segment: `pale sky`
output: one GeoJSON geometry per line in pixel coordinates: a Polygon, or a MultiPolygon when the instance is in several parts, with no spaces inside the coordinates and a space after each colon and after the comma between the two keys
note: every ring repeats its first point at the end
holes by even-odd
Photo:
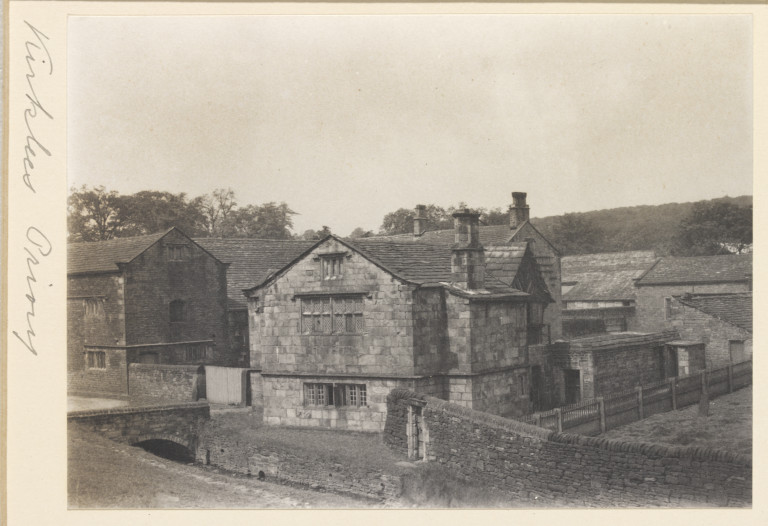
{"type": "Polygon", "coordinates": [[[462,201],[473,207],[508,207],[512,191],[527,191],[532,218],[577,211],[752,194],[752,24],[750,16],[613,15],[414,16],[97,17],[70,17],[68,51],[68,185],[101,185],[124,194],[149,189],[200,195],[221,187],[233,187],[241,205],[285,201],[296,211],[294,233],[325,225],[345,236],[357,226],[377,231],[385,213],[421,203],[449,206],[462,201]]]}

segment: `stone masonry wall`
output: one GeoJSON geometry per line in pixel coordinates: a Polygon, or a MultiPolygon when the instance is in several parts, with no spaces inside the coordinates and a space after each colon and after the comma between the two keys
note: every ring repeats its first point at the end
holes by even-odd
{"type": "Polygon", "coordinates": [[[436,399],[397,389],[389,397],[384,439],[389,446],[405,455],[407,451],[406,431],[408,398],[420,398],[427,403],[422,412],[428,435],[427,459],[445,466],[461,478],[481,480],[515,497],[548,499],[560,505],[595,506],[687,506],[699,504],[719,506],[747,506],[751,504],[752,459],[737,454],[704,448],[660,446],[556,433],[518,422],[464,408],[436,399]]]}
{"type": "Polygon", "coordinates": [[[226,267],[179,232],[172,231],[126,266],[125,304],[126,312],[126,343],[130,345],[180,341],[215,340],[214,354],[209,365],[237,365],[238,356],[230,350],[226,312],[227,301],[226,290],[226,267]],[[171,324],[169,305],[174,300],[184,301],[183,321],[171,324]],[[187,250],[187,256],[181,261],[168,260],[168,245],[185,245],[187,250]]]}
{"type": "Polygon", "coordinates": [[[120,356],[107,355],[107,370],[87,370],[84,345],[114,345],[123,342],[125,338],[123,277],[116,274],[79,275],[68,277],[67,294],[67,356],[68,388],[70,392],[80,392],[125,393],[124,377],[125,370],[120,371],[120,356]]]}
{"type": "Polygon", "coordinates": [[[68,394],[75,396],[79,395],[86,396],[99,396],[125,398],[128,394],[128,380],[126,364],[126,352],[122,349],[117,349],[89,347],[81,352],[88,351],[103,352],[105,357],[105,369],[87,368],[84,364],[81,370],[68,371],[68,394]]]}
{"type": "Polygon", "coordinates": [[[647,385],[662,380],[661,346],[636,346],[615,351],[596,351],[593,357],[593,363],[594,393],[591,397],[605,396],[626,390],[637,385],[647,385]]]}
{"type": "Polygon", "coordinates": [[[381,379],[361,378],[362,379],[315,376],[298,377],[286,376],[272,376],[267,373],[262,373],[263,393],[263,416],[265,424],[276,425],[303,426],[377,432],[383,429],[386,416],[386,397],[392,388],[414,385],[412,380],[381,379]],[[303,385],[307,383],[346,384],[362,384],[366,386],[366,405],[359,407],[349,406],[339,407],[330,405],[322,406],[311,406],[306,403],[303,385]]]}
{"type": "Polygon", "coordinates": [[[433,374],[439,372],[444,372],[458,365],[458,356],[450,352],[448,348],[448,317],[446,309],[446,292],[441,288],[422,288],[413,293],[413,317],[415,374],[433,374]]]}
{"type": "Polygon", "coordinates": [[[471,302],[471,339],[472,343],[471,368],[473,372],[483,372],[493,368],[527,365],[526,344],[526,315],[525,304],[521,303],[495,302],[471,302]]]}
{"type": "Polygon", "coordinates": [[[507,417],[524,415],[529,413],[529,391],[530,380],[528,367],[483,374],[472,377],[472,387],[473,409],[507,417]]]}
{"type": "Polygon", "coordinates": [[[697,309],[685,305],[676,300],[672,300],[672,315],[670,323],[678,331],[682,340],[699,341],[705,343],[706,368],[713,368],[728,365],[730,361],[730,353],[729,340],[744,340],[745,358],[750,358],[752,354],[752,334],[746,330],[708,315],[697,309]]]}
{"type": "Polygon", "coordinates": [[[412,286],[399,281],[344,245],[330,239],[297,263],[260,293],[258,302],[251,301],[249,307],[251,319],[251,366],[265,372],[282,372],[320,374],[337,373],[345,374],[410,376],[414,374],[414,331],[412,286]],[[362,298],[363,328],[359,333],[312,334],[302,329],[302,294],[327,294],[336,298],[345,294],[362,298]],[[325,253],[345,253],[343,275],[336,279],[321,279],[321,263],[318,257],[325,253]]]}
{"type": "Polygon", "coordinates": [[[716,284],[678,285],[641,286],[635,287],[636,295],[636,330],[643,332],[649,332],[672,328],[671,320],[667,320],[665,314],[665,298],[688,293],[714,293],[737,292],[748,292],[749,288],[748,283],[728,283],[716,284]]]}
{"type": "Polygon", "coordinates": [[[131,399],[149,402],[165,401],[165,403],[198,401],[199,396],[200,383],[205,381],[204,374],[204,367],[192,365],[168,365],[131,363],[129,367],[129,394],[131,399]]]}
{"type": "Polygon", "coordinates": [[[99,433],[115,441],[130,444],[152,439],[166,439],[183,445],[194,452],[197,447],[198,434],[204,422],[210,418],[210,408],[206,402],[148,407],[117,408],[106,410],[72,412],[67,415],[68,424],[80,426],[99,433]]]}
{"type": "Polygon", "coordinates": [[[340,463],[330,455],[326,457],[312,456],[295,452],[291,448],[275,442],[254,444],[244,443],[239,439],[217,429],[214,421],[210,421],[203,429],[197,450],[197,461],[214,465],[233,472],[259,477],[261,472],[266,480],[274,480],[308,486],[320,490],[326,490],[363,497],[378,501],[393,500],[400,496],[402,483],[399,476],[385,473],[374,468],[363,468],[340,463]]]}
{"type": "Polygon", "coordinates": [[[561,286],[562,276],[560,256],[549,244],[545,238],[529,224],[525,224],[516,234],[512,241],[521,242],[529,239],[533,240],[532,250],[555,303],[548,306],[544,313],[544,323],[549,325],[552,342],[562,337],[562,322],[561,318],[562,304],[561,286]]]}

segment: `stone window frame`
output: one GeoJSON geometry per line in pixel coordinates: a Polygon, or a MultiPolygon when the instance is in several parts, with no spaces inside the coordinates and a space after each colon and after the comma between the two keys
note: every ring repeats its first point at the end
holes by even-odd
{"type": "Polygon", "coordinates": [[[317,258],[319,261],[321,281],[341,280],[344,276],[344,269],[346,265],[344,260],[352,256],[347,252],[336,252],[332,253],[317,254],[317,258]]]}
{"type": "Polygon", "coordinates": [[[189,245],[181,243],[168,243],[166,245],[168,262],[173,262],[184,261],[189,259],[189,245]]]}
{"type": "Polygon", "coordinates": [[[349,334],[361,334],[365,332],[364,311],[364,294],[325,294],[321,295],[312,295],[300,297],[300,311],[299,330],[300,334],[316,335],[349,334]]]}
{"type": "Polygon", "coordinates": [[[664,302],[663,306],[664,310],[664,320],[667,321],[672,319],[672,303],[673,299],[670,295],[664,298],[664,302]]]}
{"type": "Polygon", "coordinates": [[[101,296],[96,296],[92,297],[82,297],[84,317],[86,319],[100,319],[104,317],[104,306],[105,298],[101,296]]]}
{"type": "Polygon", "coordinates": [[[86,369],[91,370],[106,370],[106,351],[84,351],[85,359],[86,369]]]}
{"type": "Polygon", "coordinates": [[[323,382],[305,382],[302,387],[303,395],[303,405],[310,407],[321,407],[354,408],[366,407],[368,401],[366,384],[339,383],[323,382]]]}

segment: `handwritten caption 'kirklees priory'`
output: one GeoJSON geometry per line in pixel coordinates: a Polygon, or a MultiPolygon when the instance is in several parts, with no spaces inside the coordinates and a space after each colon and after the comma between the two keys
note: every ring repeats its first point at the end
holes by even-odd
{"type": "MultiPolygon", "coordinates": [[[[25,103],[24,108],[25,137],[21,176],[24,184],[24,190],[30,192],[33,197],[37,194],[35,164],[38,155],[51,157],[52,153],[38,134],[42,124],[55,119],[40,99],[36,89],[42,78],[52,77],[54,72],[53,63],[48,47],[50,40],[48,36],[31,23],[25,20],[24,25],[26,36],[24,47],[26,51],[25,59],[26,65],[25,103]]],[[[38,226],[28,225],[25,236],[24,253],[26,272],[25,282],[26,327],[19,331],[13,331],[13,335],[34,355],[38,354],[35,345],[37,334],[35,327],[35,306],[36,302],[35,289],[38,283],[36,272],[38,265],[52,252],[53,247],[48,238],[38,226]]],[[[11,168],[11,178],[14,172],[11,168]]]]}

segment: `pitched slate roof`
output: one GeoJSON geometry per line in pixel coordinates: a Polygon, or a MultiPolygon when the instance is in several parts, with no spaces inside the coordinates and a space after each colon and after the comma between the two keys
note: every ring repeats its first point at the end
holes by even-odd
{"type": "Polygon", "coordinates": [[[729,294],[711,294],[691,295],[681,296],[677,298],[683,304],[696,309],[711,316],[746,330],[752,333],[753,320],[752,293],[731,293],[729,294]]]}
{"type": "Polygon", "coordinates": [[[243,290],[254,286],[262,281],[273,272],[281,269],[314,245],[317,241],[278,240],[264,239],[229,238],[197,238],[193,240],[224,263],[230,263],[227,273],[227,291],[230,309],[241,309],[247,306],[243,290]]]}
{"type": "Polygon", "coordinates": [[[752,271],[752,257],[750,253],[745,255],[729,255],[686,257],[664,257],[637,281],[638,286],[669,284],[709,283],[740,282],[746,282],[752,271]]]}
{"type": "Polygon", "coordinates": [[[527,246],[527,242],[519,242],[506,245],[494,245],[485,247],[486,275],[490,275],[507,284],[511,284],[517,275],[525,254],[527,246]]]}
{"type": "Polygon", "coordinates": [[[657,261],[653,251],[632,251],[630,252],[592,254],[563,257],[561,261],[563,275],[562,279],[563,283],[576,283],[572,288],[562,296],[565,301],[619,301],[633,300],[635,296],[634,280],[639,277],[657,261]]]}
{"type": "Polygon", "coordinates": [[[103,241],[72,243],[68,245],[67,256],[67,274],[73,274],[116,272],[120,271],[116,263],[126,263],[132,260],[158,241],[173,229],[149,235],[112,239],[103,241]]]}
{"type": "Polygon", "coordinates": [[[350,246],[359,250],[363,255],[407,280],[418,283],[428,283],[451,282],[451,258],[452,252],[450,246],[402,242],[374,240],[370,238],[360,238],[347,241],[350,246]]]}
{"type": "MultiPolygon", "coordinates": [[[[376,236],[363,239],[367,240],[374,240],[404,242],[431,244],[439,244],[450,245],[455,242],[455,229],[445,229],[443,230],[428,230],[418,237],[411,234],[401,234],[386,236],[376,236]]],[[[515,232],[507,225],[481,225],[479,228],[479,235],[481,244],[486,245],[502,245],[507,243],[512,237],[515,232]]]]}

